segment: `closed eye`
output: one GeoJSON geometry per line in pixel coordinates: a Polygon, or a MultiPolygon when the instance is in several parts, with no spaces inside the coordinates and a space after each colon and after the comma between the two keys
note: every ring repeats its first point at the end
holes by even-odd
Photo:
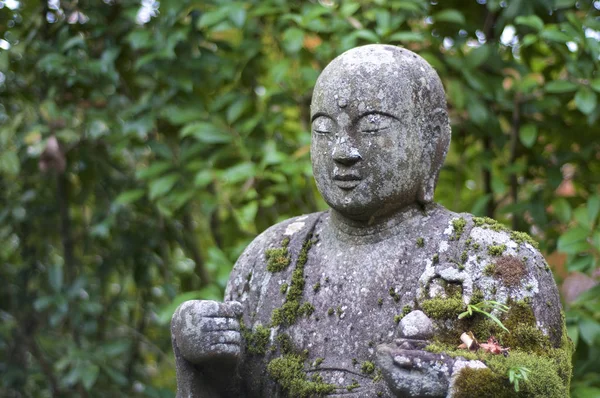
{"type": "Polygon", "coordinates": [[[362,133],[369,134],[376,134],[383,131],[388,129],[389,127],[390,126],[386,126],[384,127],[375,128],[367,129],[361,129],[362,133]]]}

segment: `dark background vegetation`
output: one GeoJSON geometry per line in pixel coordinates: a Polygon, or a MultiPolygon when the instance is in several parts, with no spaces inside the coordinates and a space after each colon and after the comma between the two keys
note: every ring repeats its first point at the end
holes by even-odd
{"type": "Polygon", "coordinates": [[[587,0],[395,0],[385,1],[187,0],[141,1],[123,0],[19,1],[0,2],[0,397],[132,396],[173,397],[175,378],[169,331],[169,319],[177,304],[189,298],[220,299],[234,260],[255,235],[281,219],[325,208],[313,184],[309,156],[309,104],[313,85],[321,69],[338,54],[354,46],[378,42],[404,46],[422,55],[437,69],[446,87],[453,129],[452,147],[435,198],[450,209],[495,217],[514,229],[529,232],[540,242],[564,294],[569,334],[575,343],[573,397],[600,397],[600,287],[579,295],[600,277],[599,183],[600,179],[600,3],[587,0]]]}

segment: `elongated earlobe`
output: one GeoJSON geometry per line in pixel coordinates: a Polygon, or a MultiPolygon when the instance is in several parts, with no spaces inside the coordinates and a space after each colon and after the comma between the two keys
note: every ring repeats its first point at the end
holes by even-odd
{"type": "Polygon", "coordinates": [[[423,141],[423,148],[421,164],[423,165],[423,172],[422,181],[417,193],[417,201],[422,204],[425,204],[433,201],[434,193],[439,175],[449,148],[451,134],[451,130],[448,115],[446,109],[438,108],[430,114],[432,115],[425,124],[421,137],[423,141]]]}

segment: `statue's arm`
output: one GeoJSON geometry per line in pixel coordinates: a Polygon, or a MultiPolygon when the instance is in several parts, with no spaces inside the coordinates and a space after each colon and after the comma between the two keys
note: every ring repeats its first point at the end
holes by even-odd
{"type": "MultiPolygon", "coordinates": [[[[172,345],[175,356],[177,379],[177,398],[214,398],[236,396],[242,396],[238,369],[243,359],[244,344],[241,329],[241,320],[247,309],[247,302],[241,303],[232,298],[232,291],[237,289],[237,284],[242,282],[239,276],[251,273],[254,266],[256,247],[260,242],[254,242],[249,245],[235,265],[226,289],[224,302],[205,300],[193,300],[185,302],[178,307],[174,314],[171,324],[172,345]]],[[[241,293],[245,287],[239,285],[241,293]]]]}
{"type": "Polygon", "coordinates": [[[176,361],[176,367],[178,390],[177,394],[178,398],[188,397],[201,398],[225,397],[240,392],[236,378],[236,370],[241,357],[242,347],[239,319],[242,313],[241,303],[233,302],[220,303],[208,300],[191,300],[180,305],[174,314],[171,325],[172,343],[176,361]]]}

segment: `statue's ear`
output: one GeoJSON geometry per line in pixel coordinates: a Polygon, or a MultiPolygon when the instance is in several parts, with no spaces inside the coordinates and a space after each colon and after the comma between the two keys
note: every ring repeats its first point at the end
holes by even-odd
{"type": "Polygon", "coordinates": [[[437,108],[429,115],[424,123],[421,137],[424,143],[421,162],[423,166],[423,171],[422,182],[417,193],[417,201],[423,204],[428,203],[433,201],[434,193],[440,171],[448,151],[451,137],[451,130],[448,115],[446,109],[441,108],[437,108]]]}

